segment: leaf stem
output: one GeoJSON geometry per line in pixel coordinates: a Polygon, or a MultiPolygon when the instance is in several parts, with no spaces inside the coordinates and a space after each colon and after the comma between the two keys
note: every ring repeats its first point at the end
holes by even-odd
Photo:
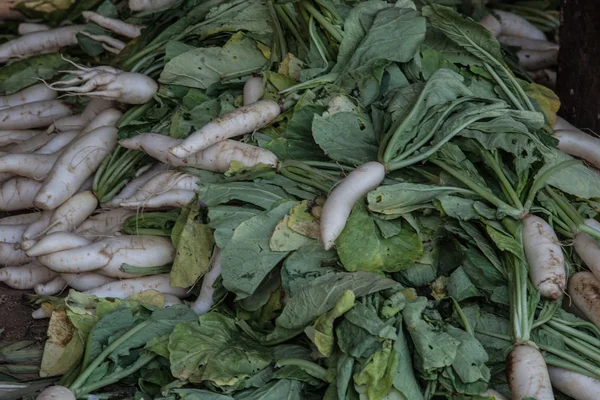
{"type": "Polygon", "coordinates": [[[488,63],[484,63],[484,67],[490,74],[506,95],[511,101],[516,108],[520,110],[524,110],[524,108],[520,101],[518,100],[506,85],[504,81],[488,63]]]}
{"type": "Polygon", "coordinates": [[[311,361],[306,360],[297,358],[286,358],[284,359],[277,360],[276,365],[280,368],[286,366],[295,366],[301,368],[302,370],[315,378],[326,381],[326,369],[315,363],[311,361]]]}
{"type": "Polygon", "coordinates": [[[309,14],[313,16],[326,31],[339,43],[343,40],[343,35],[342,31],[338,28],[334,26],[309,2],[305,0],[301,0],[300,4],[309,14]]]}
{"type": "Polygon", "coordinates": [[[566,168],[576,165],[580,164],[580,161],[576,160],[570,160],[558,164],[549,168],[542,173],[539,177],[535,179],[530,189],[525,203],[525,207],[527,210],[530,208],[534,201],[538,191],[542,189],[546,184],[547,180],[554,174],[566,168]]]}
{"type": "Polygon", "coordinates": [[[493,157],[488,150],[481,148],[481,152],[484,157],[500,181],[501,184],[516,208],[522,211],[524,210],[523,204],[521,202],[519,197],[509,181],[503,172],[499,164],[497,152],[493,157]]]}

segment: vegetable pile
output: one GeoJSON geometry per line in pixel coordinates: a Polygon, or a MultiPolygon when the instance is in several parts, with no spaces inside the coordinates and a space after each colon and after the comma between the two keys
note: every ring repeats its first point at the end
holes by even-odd
{"type": "MultiPolygon", "coordinates": [[[[533,82],[527,71],[551,67],[558,48],[547,39],[556,28],[553,10],[515,3],[486,9],[465,1],[412,2],[303,0],[299,1],[241,0],[117,2],[88,0],[47,11],[22,2],[16,9],[37,23],[6,23],[19,33],[0,44],[0,142],[0,209],[11,214],[0,220],[0,253],[7,267],[0,269],[0,281],[16,289],[33,289],[34,318],[51,318],[39,375],[55,379],[37,398],[220,399],[410,399],[594,399],[600,388],[600,294],[599,140],[556,116],[560,101],[549,88],[533,82]]],[[[18,390],[18,398],[36,398],[40,382],[18,390]]]]}

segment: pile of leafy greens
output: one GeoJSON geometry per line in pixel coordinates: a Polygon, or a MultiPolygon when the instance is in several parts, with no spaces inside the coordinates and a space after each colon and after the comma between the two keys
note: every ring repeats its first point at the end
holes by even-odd
{"type": "MultiPolygon", "coordinates": [[[[597,376],[597,360],[567,345],[564,338],[572,328],[592,341],[600,339],[598,329],[587,330],[583,321],[543,299],[528,282],[518,219],[529,211],[554,215],[554,229],[567,239],[577,218],[565,218],[567,211],[594,218],[600,193],[600,177],[558,150],[550,133],[560,103],[553,92],[513,72],[502,47],[483,27],[457,11],[478,15],[461,1],[355,1],[185,0],[166,10],[132,15],[108,1],[87,5],[104,15],[148,26],[115,57],[102,53],[96,45],[83,39],[72,57],[96,57],[125,70],[145,73],[161,83],[155,100],[128,110],[118,124],[121,139],[152,131],[182,139],[215,118],[240,107],[243,83],[256,73],[264,77],[265,98],[278,99],[287,109],[274,122],[241,140],[272,151],[281,160],[278,171],[262,165],[249,169],[235,161],[224,175],[190,168],[184,170],[199,177],[198,199],[185,208],[163,212],[142,212],[123,223],[122,232],[170,236],[178,252],[174,263],[156,271],[170,273],[172,287],[196,286],[210,269],[214,247],[221,249],[222,274],[215,284],[212,310],[198,317],[185,304],[162,309],[163,297],[148,291],[127,300],[96,299],[71,291],[67,299],[55,300],[42,367],[42,376],[63,376],[60,381],[82,396],[116,382],[134,387],[136,399],[177,400],[367,399],[371,400],[494,399],[481,394],[491,387],[508,395],[503,362],[515,339],[514,302],[526,307],[529,337],[544,351],[547,363],[597,376]],[[353,168],[370,160],[384,163],[388,173],[383,183],[355,205],[334,250],[325,251],[320,240],[319,219],[326,194],[353,168]],[[515,290],[515,276],[523,283],[515,290]]],[[[51,54],[13,63],[0,70],[5,92],[16,92],[30,80],[51,78],[66,66],[61,55],[51,54]]],[[[118,148],[111,159],[129,165],[110,176],[97,176],[94,189],[103,202],[111,199],[148,157],[118,148]]]]}

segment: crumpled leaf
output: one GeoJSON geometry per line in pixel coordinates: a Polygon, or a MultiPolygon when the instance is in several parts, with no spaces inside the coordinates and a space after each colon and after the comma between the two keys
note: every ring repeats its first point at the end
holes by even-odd
{"type": "Polygon", "coordinates": [[[354,380],[357,385],[366,385],[366,392],[369,400],[381,400],[387,395],[392,388],[395,373],[398,366],[398,360],[397,355],[391,340],[385,340],[381,349],[377,351],[370,361],[358,374],[354,375],[354,380]]]}
{"type": "Polygon", "coordinates": [[[296,250],[305,245],[310,243],[314,240],[289,228],[289,217],[287,214],[276,226],[270,239],[269,246],[272,251],[283,251],[287,252],[296,250]]]}
{"type": "Polygon", "coordinates": [[[45,344],[43,356],[40,368],[40,376],[45,377],[58,376],[64,374],[73,366],[78,363],[83,355],[85,345],[79,335],[77,335],[75,326],[70,321],[65,310],[55,310],[52,314],[50,320],[47,333],[47,339],[45,344]]]}

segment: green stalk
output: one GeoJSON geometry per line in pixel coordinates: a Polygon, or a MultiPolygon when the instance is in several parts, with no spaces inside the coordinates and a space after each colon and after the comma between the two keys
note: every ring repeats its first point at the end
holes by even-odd
{"type": "Polygon", "coordinates": [[[559,307],[561,303],[555,302],[546,302],[539,315],[537,320],[532,324],[532,330],[549,322],[552,318],[556,311],[559,307]]]}
{"type": "Polygon", "coordinates": [[[583,223],[577,226],[578,230],[589,235],[598,240],[600,240],[600,232],[592,227],[589,226],[583,223]]]}
{"type": "Polygon", "coordinates": [[[267,5],[272,22],[275,28],[275,31],[281,54],[280,55],[281,57],[279,61],[281,61],[286,57],[287,53],[287,43],[279,20],[278,15],[272,0],[267,1],[267,5]]]}
{"type": "Polygon", "coordinates": [[[555,192],[554,190],[549,187],[544,188],[546,191],[554,201],[557,206],[568,216],[570,220],[572,220],[575,225],[583,225],[583,218],[579,214],[564,197],[555,192]]]}
{"type": "Polygon", "coordinates": [[[334,73],[323,75],[317,77],[298,84],[285,89],[278,92],[278,94],[282,94],[294,92],[301,90],[307,89],[327,83],[331,83],[338,79],[339,75],[340,74],[334,73]]]}
{"type": "Polygon", "coordinates": [[[337,163],[326,162],[318,161],[303,161],[303,163],[309,166],[336,170],[340,170],[349,172],[354,170],[354,168],[337,163]]]}
{"type": "Polygon", "coordinates": [[[573,349],[577,351],[586,357],[591,359],[596,362],[600,362],[600,353],[597,349],[590,345],[581,343],[565,335],[561,335],[560,333],[548,326],[544,326],[540,328],[554,335],[561,337],[565,344],[573,349]]]}
{"type": "Polygon", "coordinates": [[[502,211],[518,219],[521,215],[521,211],[515,209],[500,199],[487,189],[474,182],[461,172],[457,170],[440,160],[431,160],[432,163],[438,166],[459,180],[470,189],[502,211]]]}
{"type": "Polygon", "coordinates": [[[124,263],[119,269],[121,271],[125,273],[139,275],[151,275],[167,273],[171,272],[171,264],[164,265],[158,266],[144,267],[140,267],[124,263]]]}
{"type": "Polygon", "coordinates": [[[299,183],[302,183],[320,190],[327,195],[331,189],[331,187],[320,183],[292,172],[289,169],[281,168],[279,172],[284,176],[290,179],[299,183]]]}
{"type": "Polygon", "coordinates": [[[126,125],[130,122],[145,114],[154,104],[156,100],[151,100],[148,102],[132,108],[123,114],[116,123],[115,125],[118,129],[126,125]]]}
{"type": "Polygon", "coordinates": [[[581,327],[588,329],[595,334],[595,339],[600,340],[600,329],[590,322],[585,321],[577,322],[573,322],[554,317],[550,322],[551,326],[557,327],[553,324],[559,324],[566,329],[566,328],[581,327]]]}
{"type": "MultiPolygon", "coordinates": [[[[80,388],[99,365],[116,349],[139,331],[146,328],[152,321],[145,321],[137,325],[136,325],[108,346],[90,363],[73,383],[70,388],[73,392],[80,388]]],[[[103,385],[99,387],[106,386],[107,385],[103,385]]]]}
{"type": "Polygon", "coordinates": [[[496,72],[488,63],[484,63],[484,67],[490,74],[506,95],[511,101],[516,108],[520,110],[524,110],[524,108],[520,101],[513,94],[502,79],[496,72]]]}
{"type": "Polygon", "coordinates": [[[276,361],[276,366],[280,368],[286,366],[296,366],[302,369],[302,370],[315,378],[326,381],[326,369],[315,363],[307,360],[296,358],[284,358],[276,361]]]}
{"type": "Polygon", "coordinates": [[[78,388],[71,387],[71,390],[78,396],[89,393],[101,388],[117,382],[122,379],[132,374],[145,366],[157,357],[157,354],[147,352],[138,358],[134,364],[122,370],[111,374],[100,380],[78,388]]]}
{"type": "Polygon", "coordinates": [[[594,374],[585,369],[578,366],[572,363],[565,361],[553,356],[544,356],[546,364],[552,366],[561,368],[590,377],[596,379],[600,378],[600,376],[594,374]]]}
{"type": "Polygon", "coordinates": [[[521,202],[519,197],[510,183],[503,172],[499,164],[498,157],[498,152],[493,156],[485,149],[481,148],[481,153],[489,164],[492,169],[500,181],[503,188],[506,192],[516,208],[520,210],[524,210],[523,204],[521,202]]]}
{"type": "Polygon", "coordinates": [[[529,209],[533,203],[538,192],[545,186],[548,179],[557,172],[569,167],[580,164],[580,161],[576,160],[570,160],[558,164],[548,169],[542,173],[539,177],[535,179],[531,187],[525,203],[525,208],[529,209]]]}
{"type": "Polygon", "coordinates": [[[463,311],[458,302],[455,298],[451,297],[454,307],[454,308],[458,315],[460,319],[461,323],[463,327],[466,332],[474,336],[474,332],[466,316],[463,311]]]}
{"type": "Polygon", "coordinates": [[[291,20],[286,11],[288,8],[283,5],[276,4],[274,7],[279,17],[286,25],[300,46],[307,54],[310,50],[304,39],[300,33],[296,24],[291,20]]]}
{"type": "Polygon", "coordinates": [[[341,30],[334,26],[309,2],[305,0],[300,1],[300,6],[304,8],[309,14],[313,16],[326,31],[339,43],[343,40],[343,34],[341,30]]]}

